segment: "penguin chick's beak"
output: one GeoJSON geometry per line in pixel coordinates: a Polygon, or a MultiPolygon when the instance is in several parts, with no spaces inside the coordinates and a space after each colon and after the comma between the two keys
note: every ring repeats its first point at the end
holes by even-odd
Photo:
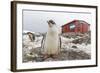
{"type": "Polygon", "coordinates": [[[47,22],[50,28],[51,26],[52,28],[52,25],[48,20],[47,22]]]}
{"type": "Polygon", "coordinates": [[[47,22],[49,26],[50,27],[51,27],[56,24],[55,23],[53,20],[51,20],[47,21],[47,22]]]}

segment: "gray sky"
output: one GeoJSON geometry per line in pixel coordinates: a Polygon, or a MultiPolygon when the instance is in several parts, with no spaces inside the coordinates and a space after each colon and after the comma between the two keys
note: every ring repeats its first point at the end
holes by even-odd
{"type": "Polygon", "coordinates": [[[90,24],[91,24],[91,14],[87,13],[76,13],[72,12],[74,13],[64,12],[52,12],[48,11],[50,12],[38,11],[34,11],[24,10],[23,13],[23,30],[26,31],[41,32],[46,32],[48,28],[47,20],[50,20],[51,19],[55,21],[58,27],[59,27],[75,19],[80,20],[84,20],[90,24]]]}

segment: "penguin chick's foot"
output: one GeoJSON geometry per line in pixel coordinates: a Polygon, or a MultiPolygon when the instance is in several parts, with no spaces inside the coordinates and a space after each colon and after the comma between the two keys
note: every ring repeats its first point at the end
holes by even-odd
{"type": "Polygon", "coordinates": [[[51,54],[50,57],[54,59],[58,57],[58,54],[51,54]]]}
{"type": "Polygon", "coordinates": [[[44,59],[50,58],[49,57],[49,55],[47,54],[45,54],[43,55],[44,59]]]}
{"type": "Polygon", "coordinates": [[[45,59],[49,58],[53,58],[54,59],[58,57],[58,54],[44,54],[43,58],[45,59]]]}

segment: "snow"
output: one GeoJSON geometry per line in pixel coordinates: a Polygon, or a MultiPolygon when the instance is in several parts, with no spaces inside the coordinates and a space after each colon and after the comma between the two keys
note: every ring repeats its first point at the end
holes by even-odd
{"type": "Polygon", "coordinates": [[[41,42],[43,38],[43,36],[39,36],[41,37],[36,37],[36,40],[34,41],[35,47],[41,47],[41,42]]]}
{"type": "MultiPolygon", "coordinates": [[[[73,43],[73,41],[77,39],[81,39],[83,37],[79,36],[75,36],[75,37],[74,39],[72,34],[72,37],[68,37],[61,35],[60,34],[61,40],[61,52],[59,56],[58,57],[58,58],[52,59],[50,56],[49,60],[51,61],[58,60],[63,60],[61,59],[67,60],[82,59],[90,59],[91,53],[91,43],[86,44],[86,42],[84,42],[80,41],[83,43],[73,43]],[[59,58],[60,56],[62,58],[59,58]]],[[[30,39],[28,35],[29,34],[23,34],[23,61],[26,62],[32,62],[41,61],[44,59],[42,58],[40,57],[44,55],[39,56],[39,53],[33,51],[31,50],[36,50],[37,52],[37,50],[41,51],[42,47],[41,49],[41,42],[43,38],[43,35],[41,33],[37,33],[30,31],[24,31],[24,33],[30,32],[34,34],[35,36],[35,40],[34,41],[30,41],[30,39]],[[37,58],[34,60],[32,59],[31,61],[29,58],[37,58]]],[[[43,61],[48,61],[48,59],[47,59],[43,61]]],[[[86,38],[85,36],[84,38],[86,38]]]]}
{"type": "Polygon", "coordinates": [[[26,33],[26,35],[23,35],[23,44],[28,45],[32,46],[30,45],[32,44],[33,46],[33,43],[34,43],[34,48],[39,47],[41,47],[41,41],[43,37],[40,33],[36,32],[38,33],[26,30],[24,30],[23,33],[31,32],[32,33],[35,35],[35,40],[33,41],[35,42],[32,42],[30,41],[29,37],[26,33]],[[37,36],[38,35],[40,36],[37,36]]]}
{"type": "MultiPolygon", "coordinates": [[[[89,44],[86,45],[85,43],[79,44],[75,44],[71,42],[76,39],[71,38],[69,39],[70,38],[66,38],[62,36],[61,35],[62,47],[63,48],[66,50],[71,50],[69,49],[76,51],[84,51],[86,53],[91,54],[91,45],[89,44]],[[73,46],[77,46],[77,49],[71,47],[73,46]]],[[[77,38],[78,38],[78,37],[77,36],[77,38]]],[[[80,38],[80,37],[79,36],[79,38],[80,38]]]]}

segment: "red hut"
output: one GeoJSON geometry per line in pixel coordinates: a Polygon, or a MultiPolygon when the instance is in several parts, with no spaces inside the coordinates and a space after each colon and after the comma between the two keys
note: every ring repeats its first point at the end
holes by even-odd
{"type": "Polygon", "coordinates": [[[71,32],[73,32],[78,33],[76,32],[84,33],[89,31],[90,29],[90,24],[89,24],[86,22],[82,20],[74,20],[62,26],[62,33],[71,32]]]}

